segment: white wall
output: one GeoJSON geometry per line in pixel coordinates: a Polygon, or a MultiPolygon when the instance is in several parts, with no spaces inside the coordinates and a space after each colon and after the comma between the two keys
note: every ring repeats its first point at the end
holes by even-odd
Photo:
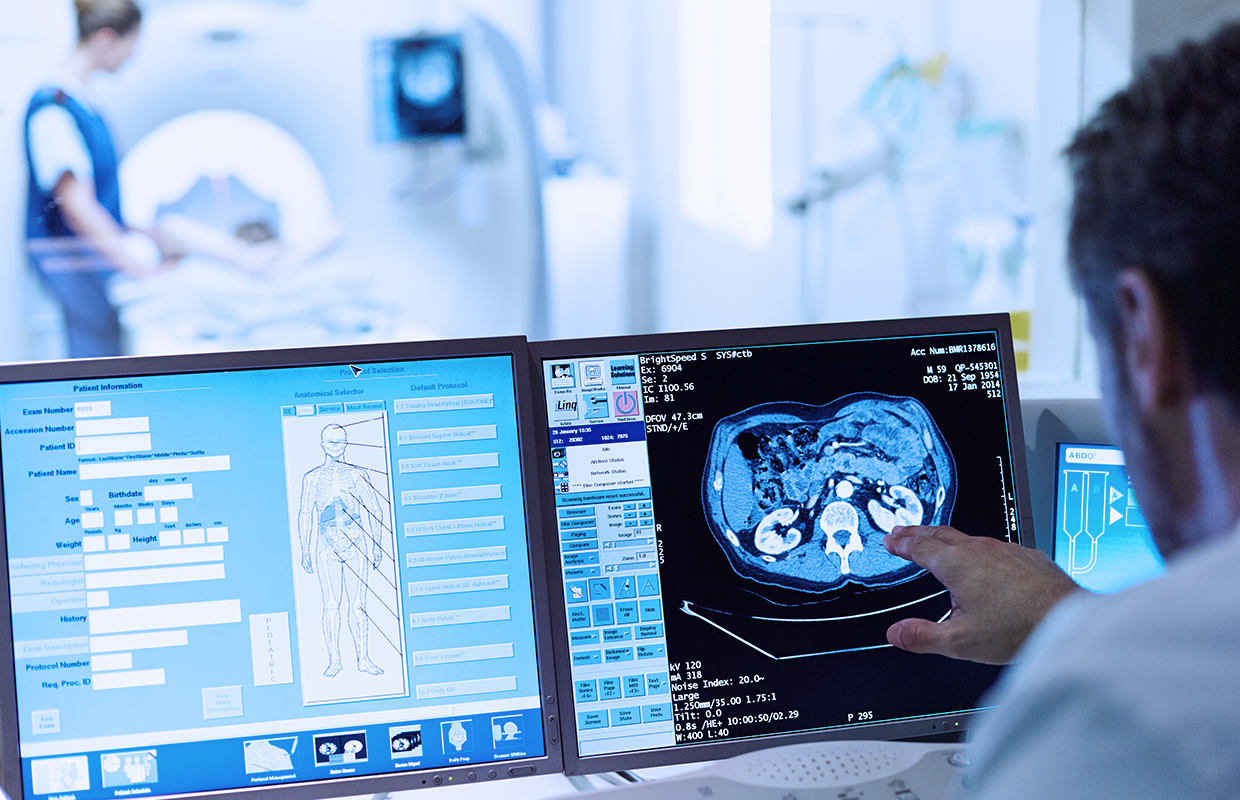
{"type": "Polygon", "coordinates": [[[1186,39],[1205,36],[1223,22],[1240,18],[1240,3],[1235,0],[1133,0],[1133,57],[1135,61],[1140,61],[1152,54],[1168,50],[1176,46],[1186,39]]]}
{"type": "Polygon", "coordinates": [[[1022,383],[1024,393],[1029,396],[1097,395],[1096,360],[1085,326],[1083,307],[1069,285],[1066,263],[1066,239],[1071,190],[1063,152],[1077,128],[1091,115],[1101,101],[1128,82],[1131,73],[1132,43],[1132,0],[1040,0],[1039,35],[1042,43],[1039,92],[1039,122],[1034,150],[1036,212],[1039,220],[1035,301],[1030,373],[1022,383]]]}
{"type": "MultiPolygon", "coordinates": [[[[775,0],[772,5],[772,172],[777,206],[771,243],[757,247],[702,230],[683,221],[678,206],[678,3],[643,0],[548,0],[553,29],[552,100],[566,109],[571,133],[582,145],[584,156],[633,185],[635,205],[635,253],[637,329],[679,329],[786,324],[800,321],[798,307],[803,229],[800,220],[783,211],[783,201],[803,185],[807,167],[833,166],[874,148],[876,139],[851,119],[864,90],[898,54],[917,62],[946,50],[957,67],[973,76],[979,112],[1014,120],[1029,136],[1036,122],[1038,81],[1037,0],[994,3],[976,0],[887,0],[883,2],[775,0]],[[804,119],[804,80],[812,79],[812,121],[804,119]],[[812,49],[814,64],[802,61],[812,49]],[[807,129],[814,140],[804,146],[807,129]]],[[[942,197],[915,185],[898,198],[878,179],[840,199],[811,225],[809,244],[829,270],[824,319],[901,315],[916,309],[908,263],[927,262],[948,245],[936,226],[942,197]],[[918,227],[910,237],[901,233],[903,205],[912,206],[918,227]]]]}
{"type": "Polygon", "coordinates": [[[664,0],[547,0],[548,30],[553,38],[547,43],[549,100],[567,113],[568,133],[583,149],[583,156],[609,175],[625,179],[632,192],[632,215],[628,253],[630,307],[629,331],[657,330],[659,317],[657,272],[661,254],[661,221],[669,210],[667,194],[674,185],[676,162],[665,141],[676,136],[675,41],[675,5],[664,0]]]}

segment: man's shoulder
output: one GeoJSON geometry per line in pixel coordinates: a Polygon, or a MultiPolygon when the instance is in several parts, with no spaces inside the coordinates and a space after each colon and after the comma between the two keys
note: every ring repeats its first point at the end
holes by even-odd
{"type": "MultiPolygon", "coordinates": [[[[1060,747],[1096,749],[1089,741],[1099,737],[1123,743],[1135,753],[1156,746],[1168,767],[1194,781],[1214,782],[1221,775],[1240,778],[1240,753],[1233,745],[1240,737],[1240,695],[1235,689],[1240,670],[1240,540],[1234,534],[1221,541],[1198,548],[1173,564],[1166,575],[1111,596],[1077,595],[1062,602],[1040,627],[992,700],[999,706],[987,735],[979,735],[979,755],[988,761],[1004,762],[1004,752],[1029,747],[1050,752],[1060,747]]],[[[1112,766],[1124,768],[1119,756],[1112,766]]]]}
{"type": "Polygon", "coordinates": [[[83,87],[73,85],[72,81],[57,78],[43,82],[32,94],[27,109],[28,114],[34,114],[46,109],[57,109],[71,115],[70,108],[75,105],[79,106],[84,110],[91,108],[92,104],[85,100],[83,87]]]}
{"type": "Polygon", "coordinates": [[[1240,636],[1226,633],[1240,630],[1240,537],[1233,533],[1221,541],[1202,546],[1173,563],[1166,575],[1110,596],[1076,596],[1064,602],[1049,618],[1030,644],[1029,655],[1049,674],[1096,676],[1115,671],[1114,679],[1140,681],[1149,674],[1161,671],[1182,674],[1204,660],[1215,664],[1221,656],[1240,658],[1240,636]]]}
{"type": "Polygon", "coordinates": [[[1220,540],[1197,547],[1172,563],[1163,577],[1143,583],[1109,597],[1091,598],[1084,611],[1077,611],[1078,636],[1096,642],[1118,645],[1131,641],[1132,646],[1160,646],[1158,642],[1177,641],[1186,646],[1199,644],[1217,652],[1218,648],[1240,649],[1240,636],[1217,636],[1223,630],[1240,631],[1240,533],[1233,533],[1220,540]],[[1217,624],[1229,619],[1237,621],[1238,627],[1218,628],[1217,624]]]}
{"type": "Polygon", "coordinates": [[[62,117],[73,124],[77,124],[67,105],[68,97],[61,91],[53,87],[44,87],[34,93],[27,107],[27,117],[32,125],[35,120],[53,117],[62,117]]]}

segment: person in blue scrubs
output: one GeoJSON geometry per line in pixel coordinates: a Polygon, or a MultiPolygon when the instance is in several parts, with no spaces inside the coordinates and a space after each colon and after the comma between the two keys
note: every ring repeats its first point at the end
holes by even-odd
{"type": "Polygon", "coordinates": [[[139,34],[142,13],[132,0],[76,0],[79,40],[61,72],[34,94],[27,111],[25,127],[26,153],[29,171],[26,241],[31,263],[64,312],[70,358],[120,355],[122,326],[106,292],[108,278],[119,272],[138,277],[150,271],[126,251],[124,244],[125,227],[122,221],[116,150],[106,124],[89,100],[86,82],[97,71],[114,72],[129,59],[139,34]]]}

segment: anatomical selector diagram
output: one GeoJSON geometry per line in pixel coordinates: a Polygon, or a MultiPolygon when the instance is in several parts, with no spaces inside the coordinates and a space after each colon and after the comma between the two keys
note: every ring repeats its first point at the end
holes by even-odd
{"type": "Polygon", "coordinates": [[[318,575],[323,601],[323,634],[330,660],[323,673],[327,677],[335,677],[341,670],[340,636],[341,616],[347,617],[359,671],[374,675],[384,672],[369,659],[369,620],[366,609],[369,588],[368,573],[379,568],[384,556],[381,535],[380,500],[364,470],[343,460],[348,444],[346,428],[332,424],[322,429],[321,442],[325,455],[324,463],[306,473],[302,482],[301,507],[298,524],[301,541],[301,566],[306,573],[318,575]]]}
{"type": "Polygon", "coordinates": [[[290,439],[297,438],[296,450],[302,463],[317,449],[317,463],[299,475],[295,522],[298,621],[304,698],[308,704],[406,694],[403,671],[404,643],[400,628],[400,600],[395,575],[393,523],[386,426],[383,416],[360,416],[355,419],[312,423],[291,431],[286,425],[286,458],[290,449],[290,439]],[[306,438],[316,432],[313,450],[306,438]]]}
{"type": "MultiPolygon", "coordinates": [[[[915,564],[887,553],[881,538],[896,525],[949,525],[957,487],[956,465],[947,442],[925,406],[914,398],[855,392],[819,406],[790,402],[770,402],[754,406],[718,421],[711,438],[702,483],[703,510],[711,533],[738,577],[803,598],[807,607],[840,590],[872,591],[911,582],[926,573],[915,564]]],[[[728,618],[687,602],[684,609],[764,652],[744,634],[728,618]]],[[[799,618],[795,622],[825,622],[831,620],[799,618]]],[[[891,608],[878,607],[876,615],[891,608]]]]}

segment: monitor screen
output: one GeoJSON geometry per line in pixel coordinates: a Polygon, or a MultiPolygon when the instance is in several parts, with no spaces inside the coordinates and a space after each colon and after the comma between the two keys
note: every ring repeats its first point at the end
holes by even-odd
{"type": "Polygon", "coordinates": [[[998,671],[992,667],[900,652],[885,642],[888,625],[909,616],[938,620],[950,613],[949,595],[929,573],[884,551],[881,537],[896,524],[950,524],[971,533],[1015,541],[1032,536],[1008,318],[988,316],[532,343],[550,432],[544,448],[544,513],[555,517],[558,533],[552,613],[561,696],[573,705],[565,736],[565,769],[578,772],[719,758],[748,749],[814,738],[898,738],[959,730],[998,671]]]}
{"type": "Polygon", "coordinates": [[[13,800],[84,800],[262,790],[307,798],[411,788],[561,770],[554,720],[552,662],[538,647],[546,612],[538,517],[523,499],[534,466],[520,430],[532,405],[525,341],[515,338],[295,351],[0,366],[0,440],[7,619],[13,635],[0,637],[3,788],[13,800]]]}
{"type": "Polygon", "coordinates": [[[1055,528],[1053,554],[1056,563],[1083,587],[1091,591],[1110,593],[1162,574],[1165,567],[1129,482],[1122,451],[1111,445],[1059,443],[1055,499],[1055,528]]]}
{"type": "Polygon", "coordinates": [[[410,139],[436,138],[464,135],[466,123],[464,70],[460,35],[433,35],[394,40],[380,40],[372,43],[372,63],[376,109],[376,139],[381,142],[410,139]]]}

